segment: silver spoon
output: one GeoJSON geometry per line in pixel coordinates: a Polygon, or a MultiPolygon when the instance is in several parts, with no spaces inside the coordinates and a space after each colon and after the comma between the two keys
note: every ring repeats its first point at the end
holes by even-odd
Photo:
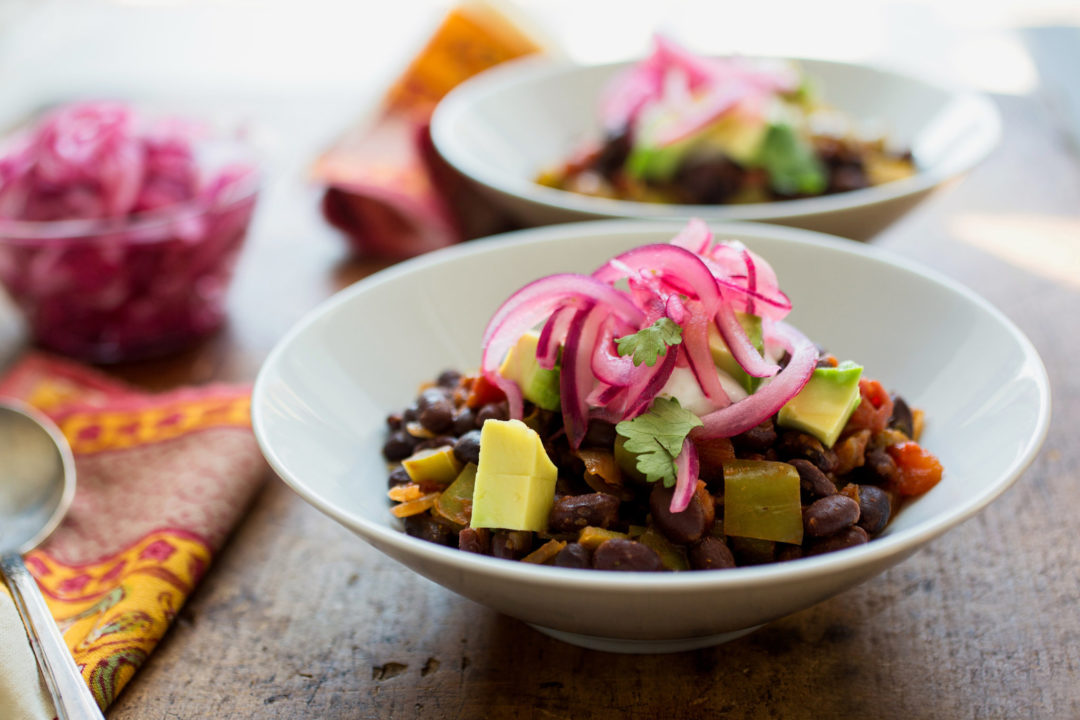
{"type": "Polygon", "coordinates": [[[32,648],[52,696],[59,720],[103,719],[101,712],[64,642],[35,581],[24,565],[21,555],[37,546],[57,527],[70,505],[75,492],[75,468],[71,451],[63,435],[49,419],[27,406],[6,400],[0,403],[0,571],[7,582],[24,625],[32,648]]]}

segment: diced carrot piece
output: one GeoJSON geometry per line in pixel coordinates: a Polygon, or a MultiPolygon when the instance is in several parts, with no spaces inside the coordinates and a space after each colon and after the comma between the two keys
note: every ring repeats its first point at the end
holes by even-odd
{"type": "Polygon", "coordinates": [[[434,492],[420,497],[416,499],[405,502],[395,506],[391,509],[392,514],[396,517],[402,518],[422,513],[430,509],[434,504],[440,493],[434,492]]]}
{"type": "Polygon", "coordinates": [[[424,494],[420,488],[419,484],[410,482],[390,488],[387,494],[390,499],[397,502],[406,502],[417,499],[424,494]]]}
{"type": "Polygon", "coordinates": [[[523,558],[520,561],[537,564],[544,564],[555,557],[568,544],[564,541],[559,541],[553,539],[523,558]]]}
{"type": "Polygon", "coordinates": [[[465,404],[472,409],[476,409],[490,403],[499,402],[506,399],[505,393],[499,388],[488,380],[483,376],[478,376],[473,383],[465,404]]]}
{"type": "Polygon", "coordinates": [[[898,474],[892,485],[902,495],[909,496],[922,494],[936,485],[942,479],[943,469],[941,463],[935,456],[921,447],[918,443],[909,441],[887,447],[886,450],[898,467],[898,474]]]}

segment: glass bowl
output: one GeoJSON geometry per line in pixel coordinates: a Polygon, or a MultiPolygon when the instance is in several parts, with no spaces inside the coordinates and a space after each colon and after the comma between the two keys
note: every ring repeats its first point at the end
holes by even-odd
{"type": "Polygon", "coordinates": [[[43,348],[89,362],[108,363],[146,359],[176,352],[220,328],[225,318],[225,295],[255,207],[259,179],[254,162],[249,162],[250,171],[231,181],[227,189],[213,194],[213,200],[199,199],[143,214],[108,220],[17,221],[0,219],[0,282],[24,315],[34,341],[43,348]]]}

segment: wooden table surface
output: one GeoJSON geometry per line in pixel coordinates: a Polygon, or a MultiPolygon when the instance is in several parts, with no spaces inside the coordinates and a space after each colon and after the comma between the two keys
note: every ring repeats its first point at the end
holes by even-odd
{"type": "MultiPolygon", "coordinates": [[[[107,714],[111,720],[158,718],[676,718],[688,717],[761,718],[841,717],[910,718],[1080,717],[1080,494],[1076,489],[1080,468],[1080,382],[1075,360],[1080,354],[1080,165],[1048,111],[1035,97],[1002,97],[1006,139],[998,151],[964,181],[935,195],[874,242],[953,276],[993,302],[1024,330],[1043,356],[1051,377],[1055,415],[1044,449],[1016,486],[985,511],[893,569],[839,596],[720,647],[668,656],[611,655],[568,646],[451,593],[395,564],[312,508],[272,477],[159,647],[107,714]]],[[[214,379],[250,380],[272,345],[300,316],[329,294],[381,266],[349,259],[345,244],[319,222],[313,193],[296,185],[276,194],[297,205],[305,220],[285,226],[258,223],[246,249],[230,301],[231,325],[223,334],[179,359],[114,369],[130,380],[153,389],[214,379]]]]}

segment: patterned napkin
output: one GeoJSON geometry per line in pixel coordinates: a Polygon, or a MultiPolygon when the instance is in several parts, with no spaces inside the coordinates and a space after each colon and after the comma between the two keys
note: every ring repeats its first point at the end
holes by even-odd
{"type": "Polygon", "coordinates": [[[323,213],[332,224],[344,231],[358,254],[395,259],[406,258],[471,237],[476,237],[509,228],[507,219],[475,195],[475,191],[440,160],[431,143],[428,124],[436,103],[452,88],[470,76],[504,61],[542,50],[530,34],[485,3],[469,3],[451,11],[416,58],[387,93],[375,120],[353,127],[313,165],[313,178],[327,188],[323,200],[323,213]]]}
{"type": "MultiPolygon", "coordinates": [[[[147,394],[72,362],[31,353],[0,380],[0,395],[16,398],[41,409],[55,421],[72,446],[76,462],[77,492],[65,521],[44,544],[24,557],[100,707],[107,707],[150,654],[224,542],[265,475],[265,466],[250,427],[250,387],[218,385],[147,394]]],[[[7,588],[0,582],[0,718],[54,718],[52,706],[7,588]]]]}

